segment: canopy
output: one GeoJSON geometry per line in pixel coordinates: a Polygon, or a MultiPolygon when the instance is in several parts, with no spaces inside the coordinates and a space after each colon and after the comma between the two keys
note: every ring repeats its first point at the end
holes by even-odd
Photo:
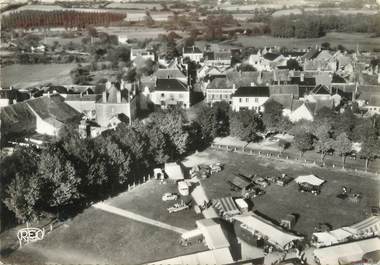
{"type": "Polygon", "coordinates": [[[181,235],[181,238],[184,239],[189,239],[202,235],[202,232],[198,229],[193,229],[195,230],[191,230],[186,232],[181,235]]]}
{"type": "Polygon", "coordinates": [[[300,176],[295,179],[295,182],[299,184],[306,183],[307,183],[314,186],[318,186],[322,185],[325,181],[313,175],[302,175],[304,176],[300,176]]]}
{"type": "Polygon", "coordinates": [[[265,221],[261,218],[255,215],[245,215],[247,216],[240,215],[232,217],[236,220],[240,222],[248,228],[252,233],[256,232],[256,231],[264,236],[268,237],[268,241],[272,244],[280,248],[280,249],[284,249],[287,245],[293,241],[302,239],[304,238],[289,233],[282,230],[282,229],[267,221],[265,221]]]}
{"type": "Polygon", "coordinates": [[[240,210],[237,207],[232,197],[223,197],[225,198],[216,199],[213,201],[213,205],[216,210],[218,211],[221,216],[225,216],[226,215],[231,216],[235,215],[240,214],[240,210]]]}
{"type": "Polygon", "coordinates": [[[180,165],[177,164],[173,162],[174,163],[166,163],[165,166],[165,172],[169,179],[180,180],[184,179],[184,176],[181,168],[180,165]]]}
{"type": "Polygon", "coordinates": [[[372,216],[358,223],[351,226],[350,228],[354,229],[358,231],[358,233],[373,233],[379,235],[380,233],[380,216],[372,216]]]}
{"type": "Polygon", "coordinates": [[[348,240],[348,238],[354,236],[356,231],[355,230],[348,227],[344,227],[338,229],[327,232],[325,232],[313,233],[313,238],[314,236],[317,240],[319,245],[322,246],[328,246],[340,243],[344,241],[348,240]]]}
{"type": "Polygon", "coordinates": [[[196,223],[198,228],[202,233],[205,239],[205,241],[209,249],[216,249],[223,248],[231,246],[230,245],[222,229],[220,224],[216,223],[214,220],[210,219],[203,219],[201,220],[197,220],[196,223]]]}
{"type": "Polygon", "coordinates": [[[205,201],[208,202],[209,200],[202,186],[201,185],[197,185],[191,193],[191,195],[197,205],[203,205],[205,201]]]}
{"type": "Polygon", "coordinates": [[[343,264],[347,264],[352,262],[356,262],[361,260],[365,254],[375,251],[380,250],[380,238],[372,238],[366,240],[358,241],[350,243],[342,244],[338,245],[314,250],[314,256],[319,260],[320,264],[328,265],[343,264]]]}
{"type": "Polygon", "coordinates": [[[165,260],[157,261],[148,264],[151,265],[174,265],[172,264],[181,265],[186,265],[190,264],[194,265],[213,264],[230,264],[234,262],[230,252],[229,248],[223,248],[221,249],[210,250],[187,255],[181,256],[165,260]]]}

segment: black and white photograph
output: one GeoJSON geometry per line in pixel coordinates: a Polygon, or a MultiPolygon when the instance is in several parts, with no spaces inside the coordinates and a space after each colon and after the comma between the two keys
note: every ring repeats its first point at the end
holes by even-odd
{"type": "Polygon", "coordinates": [[[0,264],[41,265],[380,265],[380,0],[0,0],[0,264]]]}

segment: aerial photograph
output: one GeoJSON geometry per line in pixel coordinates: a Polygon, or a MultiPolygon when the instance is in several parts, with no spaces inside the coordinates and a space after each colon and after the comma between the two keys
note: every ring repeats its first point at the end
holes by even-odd
{"type": "Polygon", "coordinates": [[[47,265],[360,265],[380,265],[380,0],[0,0],[0,264],[47,265]]]}

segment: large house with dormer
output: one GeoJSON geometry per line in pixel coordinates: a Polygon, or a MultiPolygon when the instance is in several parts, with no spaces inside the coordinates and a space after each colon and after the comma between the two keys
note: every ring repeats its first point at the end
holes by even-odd
{"type": "Polygon", "coordinates": [[[236,90],[232,96],[232,110],[236,111],[245,110],[243,109],[250,110],[255,110],[256,112],[260,112],[264,111],[264,103],[268,100],[270,95],[269,92],[269,87],[263,86],[247,86],[245,87],[240,87],[236,90]]]}

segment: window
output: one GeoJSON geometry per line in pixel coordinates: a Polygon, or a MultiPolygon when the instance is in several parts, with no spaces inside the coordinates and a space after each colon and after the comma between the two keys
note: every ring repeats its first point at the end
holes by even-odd
{"type": "Polygon", "coordinates": [[[242,98],[239,98],[239,102],[241,103],[242,102],[242,98]]]}
{"type": "Polygon", "coordinates": [[[163,93],[162,92],[161,97],[164,97],[166,95],[163,93]]]}
{"type": "Polygon", "coordinates": [[[255,98],[255,102],[258,103],[259,99],[257,98],[255,98]]]}
{"type": "Polygon", "coordinates": [[[246,102],[249,102],[249,98],[246,98],[246,102]]]}

